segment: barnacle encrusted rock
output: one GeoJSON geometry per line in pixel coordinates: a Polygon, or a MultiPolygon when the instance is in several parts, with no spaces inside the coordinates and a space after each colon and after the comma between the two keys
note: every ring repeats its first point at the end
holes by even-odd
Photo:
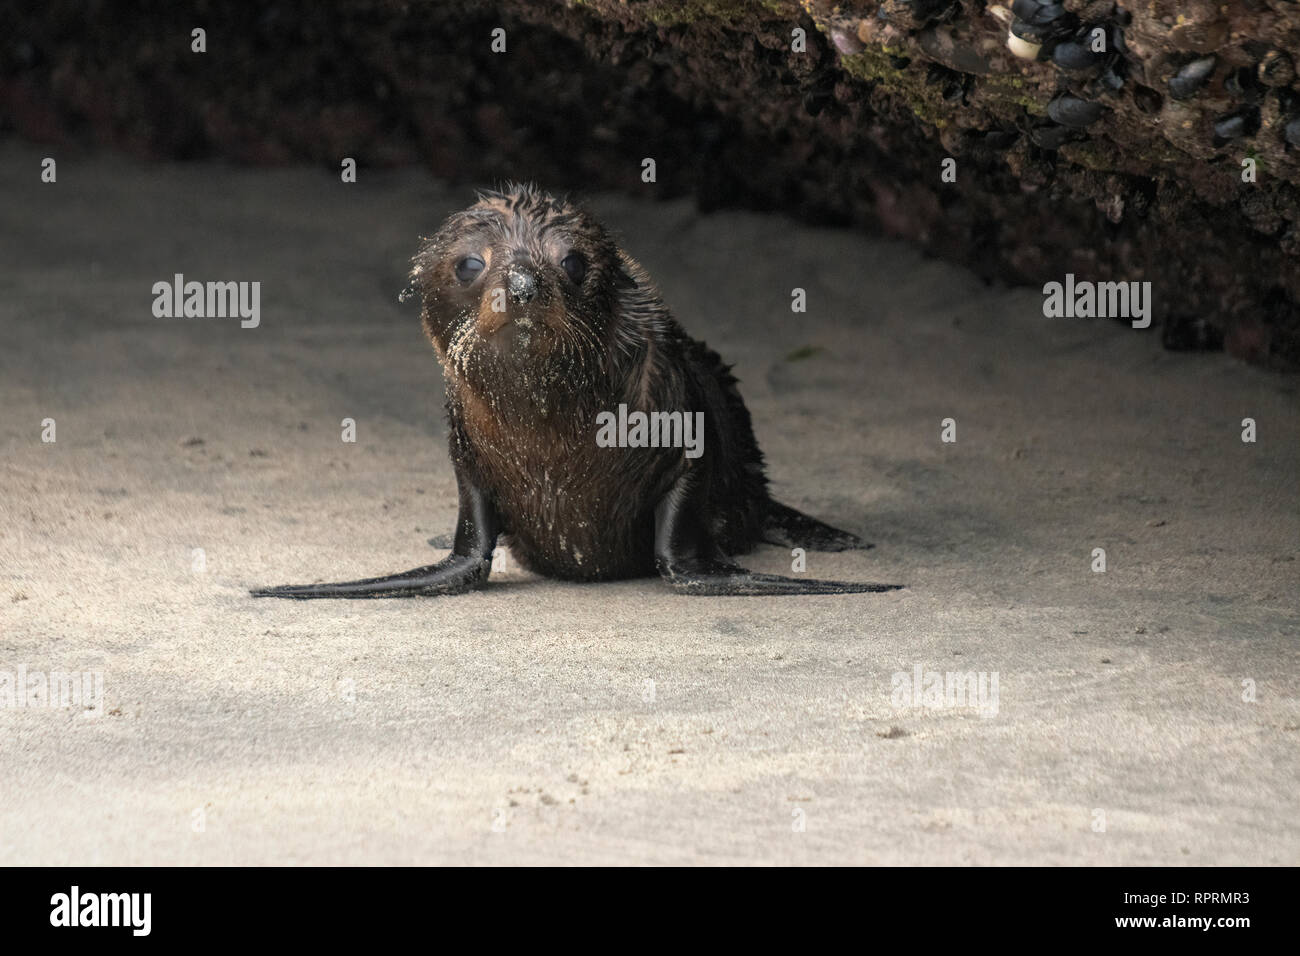
{"type": "Polygon", "coordinates": [[[1153,282],[1155,321],[1170,348],[1225,345],[1248,360],[1300,370],[1300,92],[1294,61],[1300,48],[1300,5],[1289,0],[1059,0],[800,0],[380,0],[326,3],[286,0],[208,12],[209,52],[201,63],[187,49],[192,16],[162,0],[92,5],[52,0],[15,14],[0,50],[0,128],[43,141],[104,143],[159,157],[225,156],[259,164],[360,156],[364,165],[423,162],[443,177],[480,180],[524,175],[563,189],[623,188],[659,196],[694,193],[706,207],[747,204],[904,236],[989,276],[1039,286],[1062,277],[1153,282]],[[639,164],[647,154],[657,159],[658,183],[642,183],[639,164]],[[489,36],[498,27],[509,35],[508,53],[492,54],[489,36]],[[957,160],[956,183],[940,179],[947,157],[957,160]]]}

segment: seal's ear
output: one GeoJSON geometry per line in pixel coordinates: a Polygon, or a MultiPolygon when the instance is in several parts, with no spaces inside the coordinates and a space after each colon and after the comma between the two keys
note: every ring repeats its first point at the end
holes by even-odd
{"type": "Polygon", "coordinates": [[[629,273],[625,265],[620,265],[614,277],[614,287],[618,290],[625,290],[637,288],[637,284],[634,278],[629,273]]]}

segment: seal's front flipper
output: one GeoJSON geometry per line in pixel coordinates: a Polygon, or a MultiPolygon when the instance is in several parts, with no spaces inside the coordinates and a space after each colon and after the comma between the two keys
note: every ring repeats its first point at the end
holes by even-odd
{"type": "Polygon", "coordinates": [[[448,595],[460,593],[480,587],[487,579],[492,562],[454,553],[436,564],[394,575],[348,582],[307,585],[288,585],[250,590],[252,597],[272,597],[302,599],[325,598],[383,598],[448,595]]]}
{"type": "Polygon", "coordinates": [[[446,595],[462,593],[483,586],[491,569],[491,559],[501,525],[499,516],[486,494],[458,467],[459,508],[452,553],[435,564],[392,575],[349,582],[308,585],[289,585],[251,590],[251,596],[301,599],[328,598],[385,598],[446,595]]]}
{"type": "Polygon", "coordinates": [[[833,527],[781,503],[770,501],[764,521],[763,540],[768,543],[788,547],[800,547],[810,550],[826,552],[870,549],[874,545],[862,541],[855,535],[833,527]]]}
{"type": "MultiPolygon", "coordinates": [[[[655,515],[655,550],[656,568],[665,581],[680,593],[701,596],[827,594],[878,592],[899,589],[902,585],[808,580],[752,572],[729,563],[720,553],[708,532],[701,489],[703,482],[687,471],[659,501],[655,515]]],[[[799,517],[819,525],[815,520],[786,509],[799,517]]]]}

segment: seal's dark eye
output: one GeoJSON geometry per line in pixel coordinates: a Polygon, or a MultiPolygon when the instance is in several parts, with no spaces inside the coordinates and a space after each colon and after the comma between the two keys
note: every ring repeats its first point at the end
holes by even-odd
{"type": "Polygon", "coordinates": [[[454,269],[456,277],[460,282],[467,283],[473,280],[483,269],[485,265],[483,259],[477,256],[472,255],[463,258],[456,263],[454,269]]]}
{"type": "Polygon", "coordinates": [[[586,259],[579,253],[571,252],[562,260],[561,265],[568,276],[575,284],[580,283],[585,276],[587,269],[586,259]]]}

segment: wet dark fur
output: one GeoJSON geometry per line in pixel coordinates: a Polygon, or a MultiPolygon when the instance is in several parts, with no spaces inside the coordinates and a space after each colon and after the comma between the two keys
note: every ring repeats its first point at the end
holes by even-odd
{"type": "Polygon", "coordinates": [[[736,380],[717,353],[689,337],[674,320],[648,276],[589,216],[530,187],[482,194],[479,205],[453,217],[416,255],[412,281],[424,295],[423,324],[442,359],[447,382],[452,456],[488,490],[503,519],[504,542],[524,567],[552,577],[589,580],[654,574],[654,511],[656,503],[686,468],[702,469],[710,492],[708,509],[717,543],[728,554],[746,553],[760,541],[769,501],[762,459],[736,380]],[[462,249],[474,248],[485,238],[498,248],[531,248],[545,262],[548,233],[558,231],[589,258],[590,268],[580,290],[558,280],[545,286],[558,320],[574,328],[555,330],[556,346],[544,359],[547,368],[534,367],[531,354],[514,363],[475,344],[467,355],[448,355],[449,344],[467,321],[444,290],[457,284],[449,271],[462,249]],[[597,413],[616,410],[621,402],[631,410],[704,412],[704,455],[692,461],[678,448],[600,448],[594,440],[597,413]]]}

